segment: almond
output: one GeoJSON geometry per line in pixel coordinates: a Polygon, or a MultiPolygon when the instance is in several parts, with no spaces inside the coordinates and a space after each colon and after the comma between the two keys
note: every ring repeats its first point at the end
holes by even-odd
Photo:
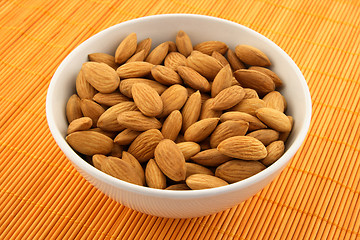
{"type": "MultiPolygon", "coordinates": [[[[286,142],[287,139],[290,134],[291,130],[290,131],[282,132],[281,132],[279,136],[279,140],[281,140],[285,142],[286,142]]],[[[293,126],[294,122],[293,117],[289,116],[288,116],[288,118],[291,124],[291,129],[293,126]]]]}
{"type": "Polygon", "coordinates": [[[109,155],[115,157],[121,158],[123,153],[123,146],[122,146],[118,144],[114,143],[113,146],[113,147],[109,155]]]}
{"type": "Polygon", "coordinates": [[[259,97],[257,93],[254,89],[248,88],[243,88],[245,93],[244,99],[256,98],[260,98],[259,97]]]}
{"type": "Polygon", "coordinates": [[[183,66],[178,66],[177,70],[179,74],[183,80],[185,84],[196,90],[199,90],[203,92],[209,92],[211,88],[210,84],[206,78],[193,69],[189,67],[183,66]]]}
{"type": "Polygon", "coordinates": [[[99,118],[105,111],[105,110],[102,106],[91,100],[87,99],[82,99],[80,102],[80,104],[81,110],[84,116],[92,119],[93,126],[96,127],[99,118]]]}
{"type": "Polygon", "coordinates": [[[172,52],[177,52],[177,50],[176,43],[173,41],[166,41],[166,44],[167,42],[169,46],[169,50],[167,51],[172,52]]]}
{"type": "Polygon", "coordinates": [[[269,166],[279,159],[284,153],[285,149],[285,146],[283,141],[279,140],[280,141],[275,141],[270,144],[266,147],[268,153],[266,157],[260,161],[264,164],[264,165],[269,166]]]}
{"type": "Polygon", "coordinates": [[[142,114],[141,112],[137,111],[124,111],[117,116],[117,120],[120,126],[133,130],[138,131],[146,131],[152,129],[160,129],[162,125],[161,122],[154,117],[149,117],[142,114]]]}
{"type": "Polygon", "coordinates": [[[164,189],[167,190],[192,190],[185,184],[173,184],[175,185],[171,185],[164,189]]]}
{"type": "Polygon", "coordinates": [[[204,166],[214,167],[219,166],[219,165],[232,159],[232,158],[222,154],[216,148],[214,149],[209,149],[202,151],[191,157],[191,160],[195,162],[204,166]]]}
{"type": "Polygon", "coordinates": [[[175,71],[177,71],[177,67],[180,66],[185,66],[186,64],[186,57],[182,54],[178,52],[169,52],[164,61],[164,65],[174,70],[175,71]]]}
{"type": "Polygon", "coordinates": [[[259,66],[269,66],[271,65],[270,61],[266,55],[265,53],[264,53],[260,50],[259,49],[249,45],[237,45],[235,48],[235,52],[237,57],[243,62],[246,64],[250,65],[259,66]]]}
{"type": "Polygon", "coordinates": [[[257,109],[265,107],[266,105],[264,101],[260,99],[256,98],[252,98],[250,99],[244,99],[241,101],[236,105],[229,110],[232,111],[237,111],[247,113],[254,116],[256,115],[256,111],[257,109]]]}
{"type": "Polygon", "coordinates": [[[192,68],[203,76],[210,80],[214,79],[217,74],[223,67],[219,61],[212,57],[208,55],[201,53],[197,51],[193,51],[191,55],[187,58],[186,62],[188,67],[192,68]]]}
{"type": "Polygon", "coordinates": [[[186,184],[193,190],[197,190],[206,189],[224,186],[228,185],[229,184],[225,181],[217,177],[205,174],[193,174],[186,179],[186,184]]]}
{"type": "Polygon", "coordinates": [[[205,54],[210,55],[215,51],[220,52],[218,53],[224,54],[227,52],[228,48],[228,47],[224,42],[218,41],[205,41],[195,45],[193,49],[201,52],[205,54]]]}
{"type": "Polygon", "coordinates": [[[159,130],[157,129],[151,129],[140,134],[130,145],[128,149],[129,154],[130,153],[141,163],[145,162],[154,157],[154,152],[155,148],[158,144],[163,138],[163,137],[159,130]]]}
{"type": "Polygon", "coordinates": [[[194,142],[181,142],[176,144],[178,145],[178,146],[182,152],[184,156],[185,160],[188,160],[193,156],[200,152],[201,148],[200,145],[194,142]]]}
{"type": "Polygon", "coordinates": [[[108,106],[113,106],[119,103],[127,101],[130,101],[130,99],[124,95],[119,92],[115,92],[111,93],[98,93],[94,95],[92,99],[96,102],[103,105],[108,106]]]}
{"type": "Polygon", "coordinates": [[[145,170],[145,172],[146,182],[149,187],[159,189],[165,189],[166,187],[166,177],[162,172],[158,166],[154,159],[150,159],[147,164],[145,170]]]}
{"type": "Polygon", "coordinates": [[[182,109],[182,131],[185,132],[187,128],[197,121],[198,121],[200,115],[201,107],[201,95],[199,91],[195,92],[196,93],[191,94],[187,101],[182,109]]]}
{"type": "Polygon", "coordinates": [[[285,99],[282,94],[277,91],[272,91],[263,97],[263,101],[265,102],[266,107],[272,108],[277,110],[284,113],[286,105],[285,99]]]}
{"type": "Polygon", "coordinates": [[[80,70],[78,75],[76,79],[76,91],[78,95],[81,99],[92,99],[92,98],[96,93],[97,91],[92,86],[84,77],[82,70],[80,70]]]}
{"type": "Polygon", "coordinates": [[[137,83],[143,83],[153,88],[158,94],[162,94],[167,88],[167,87],[163,85],[156,81],[151,80],[142,78],[128,78],[130,79],[125,79],[120,82],[120,84],[119,88],[121,93],[127,97],[132,98],[132,86],[137,83]]]}
{"type": "Polygon", "coordinates": [[[186,88],[180,85],[176,84],[171,86],[167,89],[161,94],[161,98],[164,106],[163,113],[157,117],[164,117],[169,115],[172,111],[181,109],[185,103],[188,97],[188,94],[186,88]]]}
{"type": "Polygon", "coordinates": [[[281,80],[277,74],[269,69],[264,67],[254,66],[253,66],[248,69],[253,70],[255,70],[263,73],[267,75],[272,79],[274,83],[276,88],[281,87],[282,87],[283,84],[281,80]]]}
{"type": "Polygon", "coordinates": [[[231,49],[228,49],[227,54],[227,59],[230,64],[230,65],[234,72],[235,71],[236,71],[240,69],[244,69],[245,67],[245,66],[231,49]]]}
{"type": "Polygon", "coordinates": [[[229,65],[229,63],[225,57],[223,56],[224,55],[216,51],[213,51],[211,55],[213,57],[219,61],[223,66],[229,65]]]}
{"type": "Polygon", "coordinates": [[[147,75],[151,72],[151,70],[154,65],[148,62],[136,61],[134,62],[129,62],[122,65],[118,68],[117,68],[116,72],[120,78],[138,78],[143,77],[147,75]]]}
{"type": "Polygon", "coordinates": [[[166,85],[181,84],[182,84],[182,81],[179,75],[172,68],[160,65],[157,65],[152,68],[151,73],[155,80],[162,84],[166,85]]]}
{"type": "Polygon", "coordinates": [[[257,91],[257,93],[261,96],[263,96],[270,92],[275,90],[275,85],[272,79],[267,75],[261,72],[253,70],[245,69],[240,69],[236,71],[235,70],[234,75],[235,77],[242,87],[247,88],[251,88],[257,91]]]}
{"type": "Polygon", "coordinates": [[[139,161],[131,154],[129,152],[123,151],[122,154],[122,160],[126,161],[127,162],[132,166],[134,170],[141,179],[142,185],[145,185],[145,174],[143,169],[139,161]]]}
{"type": "Polygon", "coordinates": [[[180,53],[186,57],[188,57],[193,50],[193,48],[191,40],[187,34],[183,31],[181,30],[177,32],[176,39],[176,45],[177,49],[180,53]]]}
{"type": "Polygon", "coordinates": [[[123,63],[127,60],[135,53],[137,46],[137,38],[136,33],[131,33],[125,37],[121,42],[117,48],[115,54],[115,59],[116,63],[122,64],[123,63]]]}
{"type": "Polygon", "coordinates": [[[69,125],[67,130],[67,134],[70,134],[77,131],[81,131],[90,129],[92,125],[92,121],[91,118],[87,117],[83,117],[76,119],[72,121],[69,125]]]}
{"type": "Polygon", "coordinates": [[[221,153],[230,157],[236,158],[244,160],[259,160],[265,158],[267,154],[266,148],[265,148],[264,144],[257,139],[252,137],[246,136],[237,136],[231,137],[226,139],[219,144],[217,148],[221,153]]]}
{"type": "Polygon", "coordinates": [[[162,127],[161,132],[164,137],[164,138],[169,139],[175,141],[176,137],[177,138],[182,127],[182,116],[179,110],[173,110],[168,116],[164,122],[162,127]]]}
{"type": "Polygon", "coordinates": [[[225,110],[230,108],[238,104],[243,98],[245,94],[242,87],[238,86],[235,85],[222,90],[217,94],[213,101],[212,105],[212,109],[215,110],[225,110]]]}
{"type": "Polygon", "coordinates": [[[77,94],[73,94],[69,99],[66,105],[66,116],[69,123],[70,123],[74,120],[83,117],[83,116],[80,105],[80,99],[77,94]]]}
{"type": "Polygon", "coordinates": [[[90,131],[94,131],[105,135],[106,136],[107,136],[112,139],[114,139],[117,133],[118,132],[109,131],[105,131],[100,128],[96,127],[97,128],[92,128],[88,130],[90,131]]]}
{"type": "Polygon", "coordinates": [[[142,178],[138,174],[130,163],[122,159],[115,157],[107,157],[107,161],[105,161],[105,163],[102,167],[102,171],[114,177],[124,181],[138,185],[143,186],[142,182],[142,178]]]}
{"type": "Polygon", "coordinates": [[[113,146],[113,140],[103,134],[93,131],[78,131],[72,133],[67,136],[66,135],[66,140],[72,148],[81,153],[86,155],[91,156],[95,154],[105,154],[103,155],[110,153],[111,150],[113,146]]]}
{"type": "Polygon", "coordinates": [[[201,120],[207,118],[217,118],[221,116],[222,112],[221,110],[213,110],[212,108],[214,99],[212,97],[204,102],[202,106],[200,115],[199,119],[201,120]]]}
{"type": "Polygon", "coordinates": [[[94,166],[94,167],[101,171],[102,171],[102,167],[105,163],[106,160],[107,162],[107,157],[104,155],[100,154],[96,154],[92,156],[92,162],[94,166]]]}
{"type": "Polygon", "coordinates": [[[264,165],[257,161],[249,161],[235,160],[231,160],[221,165],[216,169],[215,176],[216,176],[230,183],[234,183],[243,180],[256,174],[260,172],[266,168],[264,165]]]}
{"type": "Polygon", "coordinates": [[[230,111],[225,113],[220,116],[220,121],[223,122],[231,120],[241,120],[245,121],[249,123],[249,131],[252,131],[260,129],[266,128],[268,127],[264,124],[256,117],[247,113],[243,112],[230,111]]]}
{"type": "Polygon", "coordinates": [[[132,130],[130,129],[125,129],[122,131],[115,137],[114,142],[120,145],[127,145],[131,144],[134,139],[141,134],[141,132],[132,130]]]}
{"type": "Polygon", "coordinates": [[[117,118],[118,114],[119,114],[126,111],[132,111],[137,109],[137,108],[134,102],[127,101],[129,102],[123,102],[115,105],[107,109],[99,118],[97,123],[97,127],[101,128],[102,130],[109,131],[121,131],[125,129],[126,128],[118,124],[117,118]]]}
{"type": "Polygon", "coordinates": [[[132,86],[132,96],[136,105],[141,112],[145,115],[150,117],[154,117],[161,114],[163,110],[163,103],[161,98],[155,89],[154,89],[148,85],[143,83],[137,83],[132,86]]]}
{"type": "Polygon", "coordinates": [[[201,174],[214,175],[214,173],[209,169],[205,167],[198,164],[186,162],[185,164],[186,168],[186,178],[187,178],[192,175],[197,174],[201,174]]]}
{"type": "Polygon", "coordinates": [[[111,55],[104,53],[92,53],[88,55],[89,60],[95,62],[104,63],[108,65],[114,69],[116,70],[117,69],[119,65],[115,62],[115,57],[111,55]]]}
{"type": "Polygon", "coordinates": [[[92,62],[87,62],[82,65],[82,70],[83,76],[86,80],[88,82],[97,90],[100,92],[105,93],[110,93],[116,90],[119,86],[120,81],[119,77],[114,69],[108,65],[104,63],[92,62]]]}
{"type": "Polygon", "coordinates": [[[168,139],[163,139],[165,140],[160,141],[158,145],[156,146],[154,154],[155,156],[155,160],[157,164],[163,173],[172,180],[177,181],[185,180],[186,174],[185,159],[179,147],[172,140],[168,139]]]}
{"type": "Polygon", "coordinates": [[[244,136],[246,133],[248,129],[249,125],[249,123],[244,121],[238,120],[240,121],[235,121],[229,120],[218,125],[214,131],[211,135],[210,140],[210,144],[212,148],[216,148],[222,141],[230,137],[237,136],[244,136]]]}
{"type": "Polygon", "coordinates": [[[189,127],[187,129],[184,134],[184,137],[186,141],[200,142],[207,138],[213,131],[216,127],[219,120],[219,118],[205,118],[207,119],[200,120],[196,122],[189,127]]]}
{"type": "Polygon", "coordinates": [[[224,65],[226,66],[222,68],[215,77],[211,87],[211,97],[216,97],[219,92],[233,85],[231,84],[232,80],[232,71],[229,65],[224,65]]]}
{"type": "Polygon", "coordinates": [[[168,53],[169,44],[166,42],[160,44],[152,50],[148,56],[147,56],[145,61],[151,63],[155,65],[157,65],[161,64],[164,60],[166,56],[168,53]]]}
{"type": "Polygon", "coordinates": [[[266,146],[270,144],[272,142],[278,140],[279,136],[279,132],[276,131],[272,129],[261,129],[252,132],[248,134],[247,135],[255,138],[259,140],[266,146]]]}
{"type": "Polygon", "coordinates": [[[199,144],[201,148],[201,150],[206,150],[211,149],[210,141],[210,137],[207,137],[206,139],[200,142],[199,143],[199,144]]]}
{"type": "Polygon", "coordinates": [[[144,61],[146,57],[145,54],[145,50],[142,50],[136,53],[128,59],[125,63],[140,61],[144,61]]]}
{"type": "Polygon", "coordinates": [[[260,108],[256,110],[256,116],[263,122],[268,126],[273,129],[280,132],[286,132],[290,131],[292,127],[290,121],[287,116],[283,113],[277,110],[270,108],[265,108],[267,107],[263,108],[260,108]]]}
{"type": "Polygon", "coordinates": [[[145,57],[149,55],[151,48],[152,40],[151,38],[147,38],[143,40],[138,43],[137,46],[135,53],[135,54],[143,50],[144,52],[145,57]]]}

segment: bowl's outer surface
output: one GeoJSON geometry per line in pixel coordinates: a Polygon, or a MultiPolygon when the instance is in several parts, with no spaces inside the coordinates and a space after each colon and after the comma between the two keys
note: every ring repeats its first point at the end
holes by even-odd
{"type": "Polygon", "coordinates": [[[215,213],[234,206],[251,197],[271,182],[284,168],[298,149],[304,140],[310,124],[311,112],[311,101],[309,91],[305,79],[296,65],[286,53],[270,40],[256,32],[246,27],[226,20],[206,16],[186,14],[170,14],[168,15],[158,15],[131,20],[111,27],[93,36],[81,44],[68,55],[60,65],[52,78],[48,91],[46,105],[46,111],[49,127],[56,142],[81,175],[102,192],[124,205],[138,211],[157,216],[175,218],[197,217],[215,213]],[[67,125],[65,110],[66,103],[69,97],[75,93],[75,79],[83,63],[87,61],[88,53],[102,52],[114,55],[115,49],[124,37],[132,32],[136,33],[139,41],[145,38],[151,37],[153,41],[153,47],[164,41],[170,40],[175,41],[176,32],[183,29],[190,37],[194,45],[202,41],[215,40],[226,42],[233,50],[237,44],[249,44],[262,50],[270,59],[272,63],[271,69],[279,75],[285,86],[281,91],[287,101],[288,107],[287,114],[293,116],[295,124],[292,132],[288,140],[285,154],[276,162],[265,170],[256,175],[237,183],[214,189],[191,191],[166,191],[137,186],[114,178],[94,168],[78,156],[65,141],[67,125]]]}

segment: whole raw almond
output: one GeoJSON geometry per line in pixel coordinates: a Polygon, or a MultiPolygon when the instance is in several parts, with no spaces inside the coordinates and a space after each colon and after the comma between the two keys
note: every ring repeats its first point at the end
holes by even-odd
{"type": "Polygon", "coordinates": [[[188,94],[186,88],[181,85],[177,84],[171,86],[167,89],[161,94],[161,98],[163,102],[164,107],[163,112],[162,114],[158,116],[159,118],[164,117],[169,115],[172,111],[181,109],[185,103],[188,97],[188,94]]]}
{"type": "Polygon", "coordinates": [[[154,117],[161,114],[163,110],[163,104],[162,100],[160,96],[156,91],[155,89],[146,84],[142,83],[137,83],[132,86],[132,96],[136,105],[141,112],[145,115],[150,117],[154,117]]]}
{"type": "Polygon", "coordinates": [[[279,140],[280,141],[275,141],[270,144],[266,147],[268,153],[266,157],[260,161],[264,164],[264,165],[269,166],[279,159],[284,153],[285,149],[285,146],[283,141],[279,140]]]}
{"type": "Polygon", "coordinates": [[[229,63],[224,55],[216,51],[213,51],[211,55],[213,57],[219,61],[223,66],[229,65],[229,63]]]}
{"type": "Polygon", "coordinates": [[[157,65],[152,68],[151,73],[154,79],[160,83],[165,85],[182,84],[182,80],[175,70],[172,69],[172,68],[161,65],[157,65]]]}
{"type": "Polygon", "coordinates": [[[143,83],[153,88],[158,94],[162,94],[167,88],[167,87],[159,83],[159,82],[148,79],[140,78],[129,78],[121,81],[120,84],[119,88],[121,93],[127,97],[132,98],[132,86],[135,84],[139,83],[143,83]]]}
{"type": "Polygon", "coordinates": [[[128,149],[129,154],[130,153],[141,163],[145,162],[154,157],[154,152],[155,148],[162,139],[163,141],[163,137],[161,133],[158,129],[151,129],[140,134],[130,145],[128,149]]]}
{"type": "Polygon", "coordinates": [[[245,66],[236,55],[235,52],[230,49],[228,49],[227,54],[227,59],[230,64],[230,65],[233,70],[233,71],[237,71],[237,70],[246,68],[245,66]]]}
{"type": "Polygon", "coordinates": [[[216,148],[222,141],[230,137],[237,136],[244,136],[248,130],[249,124],[248,122],[240,120],[236,121],[230,120],[222,123],[218,125],[210,137],[210,144],[212,148],[216,148]]]}
{"type": "Polygon", "coordinates": [[[107,136],[112,139],[114,139],[117,133],[118,132],[112,131],[105,131],[98,127],[94,128],[89,129],[89,131],[94,131],[105,135],[106,136],[107,136]]]}
{"type": "Polygon", "coordinates": [[[119,77],[114,69],[108,65],[104,63],[92,62],[86,62],[82,65],[82,69],[81,69],[83,76],[86,80],[88,82],[97,90],[100,92],[105,93],[110,93],[116,90],[119,86],[120,81],[119,77]]]}
{"type": "Polygon", "coordinates": [[[214,174],[210,169],[195,163],[186,162],[185,164],[186,168],[186,178],[187,178],[192,175],[197,174],[201,174],[214,175],[214,174]]]}
{"type": "Polygon", "coordinates": [[[221,63],[216,59],[211,56],[201,53],[198,51],[193,51],[191,55],[187,58],[186,62],[187,66],[193,69],[208,79],[213,80],[218,73],[223,67],[221,63]]]}
{"type": "Polygon", "coordinates": [[[276,91],[272,91],[263,97],[263,101],[265,102],[266,107],[272,108],[277,110],[281,112],[284,112],[285,110],[286,105],[287,105],[285,101],[286,101],[284,97],[280,92],[276,91]]]}
{"type": "Polygon", "coordinates": [[[249,131],[252,131],[260,129],[267,128],[267,126],[261,122],[258,118],[254,116],[244,112],[230,111],[225,113],[220,116],[220,121],[223,122],[231,120],[241,120],[245,121],[249,123],[249,131]]]}
{"type": "Polygon", "coordinates": [[[92,156],[92,160],[93,166],[99,170],[103,171],[102,170],[102,166],[106,163],[104,162],[107,161],[107,157],[104,155],[100,154],[96,154],[92,156]]]}
{"type": "Polygon", "coordinates": [[[128,101],[126,102],[122,102],[111,107],[106,110],[99,118],[97,123],[97,127],[101,128],[102,130],[109,131],[121,131],[125,129],[126,128],[118,124],[117,118],[118,114],[119,114],[125,111],[132,111],[137,109],[137,108],[134,102],[128,101]]]}
{"type": "Polygon", "coordinates": [[[167,44],[168,42],[169,47],[168,51],[171,52],[177,52],[177,50],[176,43],[173,41],[166,41],[167,44]]]}
{"type": "Polygon", "coordinates": [[[217,94],[213,101],[212,105],[212,109],[215,110],[225,110],[231,108],[239,103],[243,98],[245,94],[242,87],[241,86],[237,86],[235,85],[222,90],[217,94]]]}
{"type": "Polygon", "coordinates": [[[267,75],[261,72],[253,70],[245,69],[240,69],[236,71],[235,70],[234,75],[236,79],[241,85],[242,87],[247,88],[251,88],[257,91],[257,93],[261,96],[263,96],[270,92],[275,90],[275,85],[272,79],[267,75]]]}
{"type": "Polygon", "coordinates": [[[125,63],[140,61],[144,61],[146,57],[145,54],[145,50],[142,50],[136,53],[128,59],[125,63]]]}
{"type": "Polygon", "coordinates": [[[146,58],[145,61],[151,63],[155,65],[158,65],[162,63],[168,53],[169,44],[167,42],[163,42],[153,49],[146,58]]]}
{"type": "Polygon", "coordinates": [[[164,65],[174,70],[175,71],[177,71],[177,67],[180,66],[185,66],[186,64],[186,57],[182,54],[178,52],[169,52],[164,61],[164,65]]]}
{"type": "Polygon", "coordinates": [[[122,154],[122,160],[123,160],[131,164],[131,165],[137,174],[139,176],[140,176],[142,183],[142,185],[145,185],[145,174],[143,169],[139,161],[131,154],[129,152],[123,151],[122,154]]]}
{"type": "Polygon", "coordinates": [[[245,93],[244,99],[259,98],[258,94],[257,93],[254,89],[248,88],[243,88],[245,93]]]}
{"type": "Polygon", "coordinates": [[[183,30],[179,30],[176,36],[176,45],[177,49],[180,53],[186,57],[188,57],[191,53],[193,50],[193,46],[190,38],[183,30]]]}
{"type": "Polygon", "coordinates": [[[81,110],[84,116],[92,119],[93,127],[96,127],[99,118],[105,111],[105,110],[102,106],[95,102],[91,100],[87,99],[81,99],[80,104],[81,110]]]}
{"type": "Polygon", "coordinates": [[[92,99],[92,98],[97,92],[93,86],[87,81],[86,80],[83,74],[82,70],[80,70],[76,79],[76,91],[78,95],[81,99],[92,99]]]}
{"type": "Polygon", "coordinates": [[[158,166],[154,159],[150,159],[146,165],[145,172],[145,176],[147,185],[152,188],[161,189],[165,189],[166,187],[166,177],[162,172],[158,166]]]}
{"type": "Polygon", "coordinates": [[[197,121],[198,121],[200,115],[201,107],[201,95],[199,91],[196,91],[196,92],[190,95],[190,96],[183,107],[181,112],[182,114],[182,131],[185,132],[187,128],[197,121]]]}
{"type": "Polygon", "coordinates": [[[276,131],[272,129],[261,129],[249,133],[247,136],[250,136],[255,138],[259,140],[266,146],[275,141],[279,139],[279,132],[276,131]]]}
{"type": "Polygon", "coordinates": [[[81,101],[78,95],[77,94],[73,94],[69,99],[66,105],[66,116],[69,123],[70,123],[74,120],[83,117],[83,116],[80,105],[80,101],[81,101]]]}
{"type": "Polygon", "coordinates": [[[124,95],[119,92],[116,91],[112,93],[96,93],[93,97],[92,99],[96,102],[103,105],[108,106],[113,106],[119,103],[127,101],[130,101],[130,99],[124,95]]]}
{"type": "Polygon", "coordinates": [[[221,153],[230,157],[236,158],[244,160],[259,160],[265,158],[267,154],[266,148],[262,142],[257,139],[253,137],[245,136],[237,136],[231,137],[226,139],[219,144],[217,148],[221,153]]]}
{"type": "Polygon", "coordinates": [[[188,127],[184,134],[184,137],[186,141],[200,142],[207,138],[213,132],[216,127],[219,120],[219,118],[205,118],[207,119],[200,120],[188,127]]]}
{"type": "Polygon", "coordinates": [[[212,97],[204,102],[202,106],[200,115],[199,119],[201,120],[207,118],[217,118],[221,116],[222,115],[222,111],[220,110],[213,110],[212,108],[214,99],[212,97]]]}
{"type": "Polygon", "coordinates": [[[211,97],[215,98],[217,94],[221,91],[233,85],[231,84],[232,80],[232,71],[230,66],[228,65],[224,65],[226,66],[222,68],[215,77],[211,87],[211,97]]]}
{"type": "Polygon", "coordinates": [[[186,174],[185,159],[180,149],[176,144],[176,143],[169,139],[165,139],[160,141],[158,145],[156,146],[154,154],[155,156],[155,160],[157,164],[161,170],[166,176],[175,181],[185,180],[186,174]]]}
{"type": "Polygon", "coordinates": [[[154,117],[149,117],[142,114],[141,112],[137,111],[124,111],[117,116],[117,120],[120,126],[133,130],[138,131],[146,131],[152,129],[160,129],[162,125],[161,122],[154,117]]]}
{"type": "Polygon", "coordinates": [[[282,87],[283,84],[282,81],[276,73],[265,67],[253,66],[252,65],[249,69],[251,70],[255,70],[264,73],[270,77],[273,81],[276,87],[276,88],[281,87],[282,87]]]}
{"type": "Polygon", "coordinates": [[[161,132],[164,138],[169,139],[175,141],[178,136],[180,131],[182,127],[182,115],[179,110],[174,110],[168,115],[164,122],[162,127],[161,132]]]}
{"type": "Polygon", "coordinates": [[[167,190],[191,190],[186,184],[182,183],[178,184],[175,184],[171,185],[164,189],[167,190]]]}
{"type": "MultiPolygon", "coordinates": [[[[279,136],[279,140],[282,140],[283,142],[287,142],[286,141],[290,134],[291,130],[290,131],[282,132],[281,132],[279,136]]],[[[288,116],[288,118],[291,124],[291,128],[293,127],[294,121],[292,116],[288,116]]]]}
{"type": "Polygon", "coordinates": [[[92,53],[88,55],[89,60],[95,62],[104,63],[108,65],[114,69],[116,70],[118,67],[120,65],[115,62],[115,57],[109,54],[103,53],[92,53]]]}
{"type": "Polygon", "coordinates": [[[225,181],[217,177],[206,174],[193,174],[186,179],[186,184],[193,190],[197,190],[206,189],[224,186],[228,185],[229,184],[225,181]]]}
{"type": "Polygon", "coordinates": [[[106,154],[110,153],[111,150],[113,146],[113,140],[105,135],[94,131],[78,131],[70,134],[66,136],[66,140],[72,148],[81,153],[86,155],[91,156],[95,154],[102,154],[106,155],[106,154]]]}
{"type": "Polygon", "coordinates": [[[201,148],[200,145],[194,142],[181,142],[176,144],[178,145],[178,146],[182,152],[184,156],[185,160],[188,160],[193,156],[200,152],[201,148]]]}
{"type": "Polygon", "coordinates": [[[229,110],[232,111],[237,111],[247,113],[254,116],[256,115],[256,111],[257,109],[265,107],[266,105],[264,101],[260,99],[256,98],[252,98],[250,99],[244,99],[229,110]]]}
{"type": "Polygon", "coordinates": [[[135,54],[141,51],[144,51],[145,58],[149,54],[151,49],[152,39],[150,38],[146,38],[144,39],[137,44],[137,48],[136,49],[135,54]]]}
{"type": "Polygon", "coordinates": [[[264,123],[271,128],[277,131],[282,132],[286,132],[290,131],[292,127],[289,119],[284,113],[272,108],[268,108],[266,107],[264,108],[260,108],[256,110],[256,116],[264,123]]]}
{"type": "Polygon", "coordinates": [[[122,131],[115,137],[114,142],[120,145],[127,145],[131,144],[134,139],[142,133],[140,131],[136,131],[129,129],[125,129],[122,131]]]}
{"type": "Polygon", "coordinates": [[[72,121],[69,125],[67,130],[67,134],[70,134],[77,131],[81,131],[90,129],[92,125],[92,119],[88,117],[82,117],[77,119],[76,119],[72,121]]]}
{"type": "Polygon", "coordinates": [[[143,186],[142,178],[138,175],[137,171],[135,171],[134,167],[128,162],[122,159],[115,157],[109,156],[111,157],[107,157],[107,160],[102,167],[102,171],[114,177],[124,181],[138,185],[143,186]]]}
{"type": "Polygon", "coordinates": [[[189,67],[183,66],[179,66],[178,65],[177,70],[179,74],[183,80],[185,84],[196,90],[199,90],[203,92],[209,92],[211,88],[210,84],[206,78],[193,69],[189,67]]]}
{"type": "Polygon", "coordinates": [[[232,159],[232,158],[222,154],[216,148],[214,149],[210,149],[204,150],[191,157],[191,160],[195,162],[204,166],[213,167],[219,166],[219,165],[232,159]]]}
{"type": "Polygon", "coordinates": [[[193,49],[201,52],[205,54],[210,55],[215,51],[220,52],[218,53],[224,54],[227,52],[228,48],[228,47],[224,42],[218,41],[205,41],[195,45],[193,49]]]}
{"type": "Polygon", "coordinates": [[[151,70],[154,65],[148,62],[139,61],[135,61],[133,62],[129,62],[122,65],[118,68],[117,68],[116,72],[119,76],[121,79],[128,78],[140,78],[150,74],[151,70]]]}
{"type": "Polygon", "coordinates": [[[131,33],[125,37],[121,42],[117,48],[115,54],[115,62],[121,64],[127,61],[135,52],[137,47],[137,38],[136,33],[131,33]]]}
{"type": "Polygon", "coordinates": [[[259,66],[268,66],[272,65],[268,57],[259,49],[253,46],[247,45],[238,45],[235,47],[235,51],[236,55],[240,60],[246,64],[250,65],[259,66]]]}
{"type": "Polygon", "coordinates": [[[216,176],[230,183],[234,183],[243,180],[256,174],[260,172],[266,168],[263,164],[257,161],[231,160],[217,167],[216,171],[215,172],[215,176],[216,176]]]}

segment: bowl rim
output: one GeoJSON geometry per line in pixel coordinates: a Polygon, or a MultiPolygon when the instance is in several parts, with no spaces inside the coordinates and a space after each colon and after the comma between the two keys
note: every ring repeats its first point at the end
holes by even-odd
{"type": "Polygon", "coordinates": [[[272,41],[258,32],[238,23],[228,20],[216,17],[204,15],[194,14],[176,13],[178,14],[161,14],[142,17],[125,21],[109,27],[95,34],[84,41],[72,50],[59,65],[50,81],[46,98],[46,114],[48,126],[53,137],[60,148],[72,164],[79,168],[84,172],[103,182],[116,188],[120,188],[130,192],[135,192],[142,195],[168,199],[192,199],[224,194],[236,191],[239,189],[244,189],[260,181],[265,180],[267,176],[283,169],[288,163],[303,143],[309,129],[310,125],[312,109],[310,92],[305,79],[303,75],[298,67],[288,54],[272,41]],[[281,158],[264,170],[248,178],[241,181],[224,186],[210,189],[177,191],[150,188],[129,183],[113,177],[95,168],[80,157],[69,145],[54,124],[54,112],[50,105],[53,100],[52,94],[55,90],[55,82],[72,57],[85,48],[88,42],[93,41],[101,36],[105,32],[112,31],[125,25],[143,21],[151,20],[158,18],[181,18],[206,19],[232,25],[257,36],[277,50],[282,55],[287,59],[301,84],[302,90],[305,94],[305,103],[306,107],[305,118],[297,137],[281,158]]]}

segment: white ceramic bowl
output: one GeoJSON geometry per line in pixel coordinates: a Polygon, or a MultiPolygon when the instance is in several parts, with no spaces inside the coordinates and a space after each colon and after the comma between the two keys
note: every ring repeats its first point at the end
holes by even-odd
{"type": "Polygon", "coordinates": [[[58,68],[51,81],[48,90],[46,102],[46,111],[49,128],[56,142],[67,157],[84,178],[105,194],[124,205],[138,211],[156,216],[174,218],[185,218],[202,216],[212,214],[232,207],[251,197],[271,182],[284,168],[296,152],[304,140],[309,127],[311,116],[311,101],[309,91],[304,77],[292,59],[279,47],[267,38],[248,28],[233,22],[213,17],[187,14],[168,14],[140,18],[118,24],[102,31],[82,43],[67,56],[58,68]],[[287,114],[293,116],[295,124],[287,143],[286,151],[282,157],[272,165],[263,171],[245,180],[219,188],[191,191],[174,191],[153,189],[139,186],[125,182],[110,176],[98,170],[86,162],[75,153],[65,140],[66,131],[68,126],[65,114],[65,107],[68,99],[75,91],[75,79],[83,63],[87,61],[89,53],[100,52],[114,54],[116,48],[123,38],[132,32],[136,33],[139,40],[149,37],[153,39],[153,47],[164,41],[174,40],[178,30],[184,30],[190,37],[194,44],[204,41],[217,40],[227,43],[233,50],[237,44],[249,44],[262,50],[270,59],[272,63],[271,69],[279,75],[285,86],[281,92],[286,98],[288,106],[287,114]]]}

